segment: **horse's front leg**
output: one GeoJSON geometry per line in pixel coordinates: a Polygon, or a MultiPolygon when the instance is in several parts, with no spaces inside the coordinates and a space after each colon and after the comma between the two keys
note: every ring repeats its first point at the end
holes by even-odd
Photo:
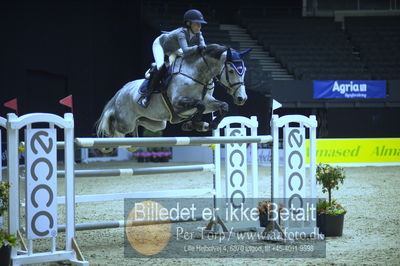
{"type": "Polygon", "coordinates": [[[193,115],[190,122],[184,124],[182,128],[184,130],[189,130],[194,129],[200,131],[207,131],[208,129],[208,123],[204,122],[201,121],[202,117],[203,114],[206,108],[206,107],[203,101],[196,99],[188,97],[178,97],[173,103],[174,109],[175,109],[177,113],[182,113],[191,109],[196,109],[196,111],[193,115]]]}
{"type": "Polygon", "coordinates": [[[229,110],[229,107],[227,103],[222,101],[216,100],[214,99],[206,104],[206,113],[217,111],[218,111],[217,116],[210,122],[209,127],[210,130],[214,130],[218,128],[218,125],[224,117],[225,117],[229,110]]]}

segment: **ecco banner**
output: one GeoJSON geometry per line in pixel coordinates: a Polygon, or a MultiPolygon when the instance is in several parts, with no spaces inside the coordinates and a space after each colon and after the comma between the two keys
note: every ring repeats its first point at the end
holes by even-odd
{"type": "MultiPolygon", "coordinates": [[[[305,209],[306,187],[305,182],[306,178],[305,161],[305,127],[300,127],[302,128],[285,126],[283,129],[284,165],[284,195],[285,195],[283,200],[284,206],[288,206],[292,208],[289,212],[292,217],[298,214],[297,209],[305,209]]],[[[285,227],[290,227],[295,228],[299,226],[296,219],[290,219],[285,222],[285,227]]]]}
{"type": "MultiPolygon", "coordinates": [[[[246,144],[242,143],[232,143],[226,145],[226,171],[228,178],[226,181],[226,188],[227,194],[234,209],[240,208],[241,204],[246,202],[247,188],[247,181],[246,177],[247,169],[247,158],[246,160],[247,151],[246,144]]],[[[246,128],[228,128],[228,126],[225,130],[225,136],[246,136],[246,128]]]]}
{"type": "Polygon", "coordinates": [[[26,207],[27,223],[26,227],[27,233],[27,239],[33,239],[53,237],[57,236],[57,167],[56,150],[57,146],[56,129],[26,129],[26,151],[27,155],[26,160],[26,180],[27,184],[26,189],[26,207]]]}
{"type": "Polygon", "coordinates": [[[362,99],[371,98],[386,98],[386,81],[357,80],[349,81],[351,80],[332,80],[324,81],[315,80],[313,83],[314,98],[347,98],[345,99],[358,98],[362,99]]]}

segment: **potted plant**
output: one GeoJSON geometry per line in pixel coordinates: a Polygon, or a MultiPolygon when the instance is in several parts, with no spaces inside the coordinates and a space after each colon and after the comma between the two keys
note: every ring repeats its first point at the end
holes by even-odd
{"type": "Polygon", "coordinates": [[[320,200],[317,204],[317,225],[319,228],[321,233],[327,236],[341,236],[343,231],[344,216],[346,212],[345,208],[334,200],[332,198],[332,191],[339,188],[339,185],[343,183],[345,176],[344,169],[338,166],[334,167],[328,164],[318,164],[316,174],[316,179],[318,184],[322,185],[322,189],[323,193],[328,193],[328,200],[320,200]]]}
{"type": "MultiPolygon", "coordinates": [[[[15,235],[14,234],[10,234],[4,230],[0,226],[0,259],[1,265],[9,265],[10,263],[11,247],[13,246],[17,246],[17,240],[15,235]]],[[[1,218],[6,211],[7,211],[8,207],[8,199],[9,193],[8,193],[10,185],[8,182],[0,182],[0,216],[1,218]]]]}

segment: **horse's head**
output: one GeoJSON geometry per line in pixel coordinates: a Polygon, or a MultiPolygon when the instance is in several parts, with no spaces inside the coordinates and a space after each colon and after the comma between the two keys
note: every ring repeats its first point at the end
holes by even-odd
{"type": "Polygon", "coordinates": [[[225,62],[220,74],[217,77],[220,83],[233,98],[235,105],[242,105],[246,102],[247,98],[246,89],[244,84],[244,80],[246,69],[243,59],[244,55],[250,52],[251,48],[241,52],[238,52],[230,48],[228,48],[224,54],[226,53],[226,57],[225,62]]]}

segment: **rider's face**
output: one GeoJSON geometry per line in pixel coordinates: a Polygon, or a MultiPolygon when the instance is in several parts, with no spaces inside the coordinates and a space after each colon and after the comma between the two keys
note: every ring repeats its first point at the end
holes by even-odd
{"type": "Polygon", "coordinates": [[[191,29],[194,34],[195,32],[195,34],[200,32],[201,28],[201,23],[196,22],[192,22],[190,26],[191,29]]]}

